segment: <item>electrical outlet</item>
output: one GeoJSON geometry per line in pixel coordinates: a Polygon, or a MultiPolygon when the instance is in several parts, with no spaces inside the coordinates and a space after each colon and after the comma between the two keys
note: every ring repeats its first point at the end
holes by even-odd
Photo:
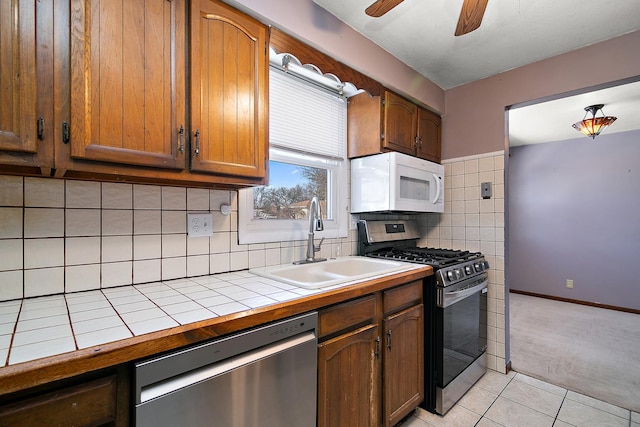
{"type": "Polygon", "coordinates": [[[187,231],[189,237],[201,237],[212,236],[212,213],[201,213],[197,214],[193,213],[187,213],[187,231]]]}
{"type": "Polygon", "coordinates": [[[567,279],[566,282],[566,287],[572,289],[573,289],[574,285],[574,281],[571,279],[567,279]]]}

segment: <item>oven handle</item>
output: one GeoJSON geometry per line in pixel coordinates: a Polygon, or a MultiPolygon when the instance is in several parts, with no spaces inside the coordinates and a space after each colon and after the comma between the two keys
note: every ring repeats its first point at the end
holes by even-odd
{"type": "Polygon", "coordinates": [[[445,308],[454,304],[457,302],[475,294],[479,292],[486,293],[488,284],[488,277],[481,281],[481,282],[474,286],[457,291],[446,292],[444,288],[438,288],[438,293],[442,292],[442,294],[438,296],[438,307],[445,308]]]}

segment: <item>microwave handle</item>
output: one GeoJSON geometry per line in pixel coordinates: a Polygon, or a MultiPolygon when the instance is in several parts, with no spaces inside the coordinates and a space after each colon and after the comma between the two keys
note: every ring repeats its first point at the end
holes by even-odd
{"type": "Polygon", "coordinates": [[[431,175],[433,175],[437,190],[436,189],[436,194],[434,198],[431,202],[434,204],[435,204],[440,196],[441,192],[441,183],[438,177],[439,176],[434,173],[431,175]]]}

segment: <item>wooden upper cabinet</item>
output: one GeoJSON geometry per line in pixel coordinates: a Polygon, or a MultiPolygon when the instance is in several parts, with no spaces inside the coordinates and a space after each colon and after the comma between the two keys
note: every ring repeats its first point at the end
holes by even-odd
{"type": "Polygon", "coordinates": [[[191,171],[261,178],[265,176],[267,155],[268,97],[268,30],[265,25],[219,1],[205,0],[194,0],[191,4],[191,72],[191,171]]]}
{"type": "Polygon", "coordinates": [[[384,128],[382,142],[383,148],[411,155],[415,154],[416,138],[415,130],[417,121],[417,106],[401,97],[391,92],[385,92],[384,109],[384,128]]]}
{"type": "Polygon", "coordinates": [[[37,2],[33,0],[1,0],[0,5],[0,81],[0,164],[10,166],[26,166],[47,169],[42,172],[47,175],[53,163],[52,141],[48,137],[51,133],[46,128],[52,124],[52,101],[46,96],[53,84],[52,67],[53,46],[51,42],[53,14],[50,2],[37,2]],[[43,92],[41,97],[37,91],[42,88],[43,92]],[[39,28],[36,33],[36,21],[39,28]]]}
{"type": "Polygon", "coordinates": [[[441,117],[423,108],[418,108],[417,121],[417,156],[421,158],[439,163],[441,160],[441,117]]]}
{"type": "Polygon", "coordinates": [[[70,154],[72,158],[160,168],[183,169],[186,164],[186,85],[185,81],[186,59],[186,10],[184,0],[71,0],[71,38],[70,42],[71,104],[70,154]]]}
{"type": "Polygon", "coordinates": [[[441,120],[439,116],[389,91],[385,91],[383,96],[371,96],[366,93],[362,93],[349,98],[348,115],[348,157],[352,158],[392,151],[400,152],[440,163],[440,138],[441,120]]]}

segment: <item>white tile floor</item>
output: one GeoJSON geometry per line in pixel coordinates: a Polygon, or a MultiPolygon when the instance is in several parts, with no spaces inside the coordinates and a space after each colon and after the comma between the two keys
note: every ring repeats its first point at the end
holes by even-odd
{"type": "Polygon", "coordinates": [[[640,413],[633,412],[512,371],[506,375],[489,370],[445,416],[435,415],[419,408],[399,426],[404,427],[437,427],[444,426],[467,427],[495,427],[499,426],[510,427],[602,427],[606,426],[617,427],[640,427],[640,413]]]}

